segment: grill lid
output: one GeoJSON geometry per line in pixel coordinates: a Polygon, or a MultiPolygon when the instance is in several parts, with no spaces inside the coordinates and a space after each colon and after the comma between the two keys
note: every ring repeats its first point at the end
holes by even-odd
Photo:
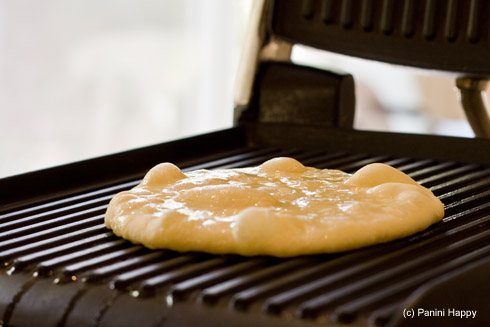
{"type": "Polygon", "coordinates": [[[490,63],[486,58],[490,57],[489,36],[489,22],[487,15],[490,3],[484,0],[459,1],[417,0],[394,1],[390,0],[307,0],[301,1],[288,0],[284,1],[274,1],[271,15],[270,30],[273,35],[297,43],[352,56],[408,66],[471,74],[490,75],[490,63]]]}

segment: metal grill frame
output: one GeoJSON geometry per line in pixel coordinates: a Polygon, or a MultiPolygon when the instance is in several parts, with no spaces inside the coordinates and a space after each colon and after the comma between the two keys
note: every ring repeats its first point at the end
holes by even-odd
{"type": "MultiPolygon", "coordinates": [[[[139,324],[145,326],[193,324],[210,325],[305,326],[317,326],[331,319],[355,327],[374,322],[381,327],[395,317],[400,304],[400,298],[391,306],[384,305],[369,309],[362,303],[349,302],[326,309],[315,309],[342,298],[342,287],[331,293],[332,282],[346,274],[344,269],[361,269],[350,261],[359,260],[375,271],[372,261],[374,254],[384,257],[392,250],[404,247],[417,249],[419,243],[435,237],[432,246],[441,247],[449,243],[467,249],[449,271],[442,269],[441,273],[463,274],[485,265],[490,256],[477,245],[487,238],[486,220],[489,215],[490,163],[484,151],[473,151],[480,144],[482,150],[490,145],[490,141],[427,136],[355,131],[349,132],[334,128],[313,129],[309,126],[287,126],[279,124],[251,124],[240,127],[147,148],[148,154],[158,153],[156,161],[171,161],[187,169],[226,168],[255,165],[275,156],[292,156],[309,165],[325,168],[339,168],[351,172],[370,162],[386,162],[407,172],[446,201],[447,221],[409,238],[345,254],[281,259],[262,257],[249,259],[233,256],[210,256],[197,253],[182,254],[151,251],[117,238],[100,225],[104,205],[113,193],[136,184],[153,163],[138,171],[131,168],[142,149],[66,166],[60,170],[81,172],[98,167],[88,172],[81,188],[63,188],[64,176],[56,178],[56,168],[11,178],[0,186],[5,191],[14,184],[20,188],[17,192],[22,193],[21,182],[33,185],[41,180],[53,179],[51,192],[44,192],[40,189],[26,200],[4,206],[0,218],[0,256],[6,264],[0,276],[0,288],[5,289],[2,300],[10,303],[0,313],[14,325],[21,325],[50,307],[33,303],[41,296],[45,303],[58,306],[59,310],[44,312],[45,325],[75,326],[80,323],[104,326],[139,324]],[[111,165],[117,165],[130,177],[113,176],[105,185],[101,185],[102,176],[111,165]],[[50,238],[61,238],[47,247],[37,247],[43,239],[43,233],[51,228],[62,228],[50,238]],[[289,302],[283,282],[294,291],[309,294],[289,302]],[[192,145],[200,144],[199,158],[193,152],[175,151],[189,146],[188,140],[192,145]],[[301,276],[314,279],[305,290],[301,276]],[[215,144],[226,138],[227,146],[220,150],[215,144]],[[311,132],[323,134],[311,143],[311,132]],[[470,158],[457,160],[460,154],[470,153],[470,158]],[[448,227],[453,238],[445,239],[448,227]],[[386,145],[385,150],[376,145],[378,141],[386,145]],[[269,286],[275,278],[279,286],[269,286]],[[437,148],[439,141],[445,149],[437,148]],[[131,163],[122,168],[121,163],[131,163]],[[252,278],[245,283],[242,278],[252,278]]],[[[340,285],[362,289],[383,276],[378,273],[364,280],[346,279],[340,285]]],[[[435,272],[425,271],[420,281],[412,285],[398,281],[405,299],[408,294],[406,287],[418,287],[439,278],[423,276],[435,272]]],[[[401,261],[383,263],[395,266],[401,261]]]]}

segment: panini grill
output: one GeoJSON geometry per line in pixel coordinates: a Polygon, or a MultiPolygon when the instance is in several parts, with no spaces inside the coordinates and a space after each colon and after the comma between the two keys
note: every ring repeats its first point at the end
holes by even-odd
{"type": "Polygon", "coordinates": [[[489,23],[484,15],[490,7],[486,1],[354,0],[266,1],[258,5],[241,70],[235,109],[235,126],[225,130],[7,178],[0,181],[0,318],[1,326],[395,326],[490,326],[490,141],[484,137],[469,139],[441,136],[359,131],[352,128],[354,113],[354,90],[352,77],[292,64],[288,60],[292,45],[298,43],[336,52],[393,63],[453,72],[458,79],[465,110],[477,134],[484,136],[488,120],[478,97],[481,89],[464,88],[465,84],[480,83],[490,72],[489,23]],[[288,258],[224,256],[147,249],[117,237],[103,226],[103,216],[111,197],[138,184],[145,172],[160,162],[172,162],[186,170],[253,166],[277,156],[291,156],[310,166],[339,169],[352,173],[366,164],[380,162],[392,165],[432,190],[445,204],[445,219],[426,230],[406,238],[349,252],[288,258]],[[407,309],[445,310],[445,317],[407,317],[407,309]],[[475,319],[449,318],[447,309],[478,310],[475,319]]]}

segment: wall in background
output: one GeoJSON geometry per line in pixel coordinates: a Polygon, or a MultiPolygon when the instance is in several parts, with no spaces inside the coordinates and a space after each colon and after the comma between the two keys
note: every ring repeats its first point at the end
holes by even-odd
{"type": "Polygon", "coordinates": [[[251,5],[250,0],[138,0],[44,0],[17,0],[0,2],[0,176],[6,176],[146,145],[231,126],[233,107],[233,87],[251,5]]]}

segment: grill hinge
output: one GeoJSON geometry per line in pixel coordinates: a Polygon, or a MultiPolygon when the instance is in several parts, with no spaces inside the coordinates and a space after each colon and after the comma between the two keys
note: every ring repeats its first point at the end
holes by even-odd
{"type": "Polygon", "coordinates": [[[249,106],[235,109],[235,118],[237,123],[250,122],[273,123],[288,123],[318,126],[331,126],[347,128],[352,128],[354,116],[355,97],[354,92],[354,82],[351,75],[340,75],[308,67],[300,66],[289,63],[268,61],[260,64],[255,77],[251,100],[249,106]]]}
{"type": "Polygon", "coordinates": [[[290,62],[293,44],[286,40],[278,38],[271,33],[271,23],[272,3],[267,0],[255,1],[252,16],[239,72],[235,97],[235,111],[234,116],[235,124],[248,122],[285,123],[352,128],[354,116],[355,96],[353,79],[351,75],[339,74],[309,67],[296,65],[290,62]]]}

